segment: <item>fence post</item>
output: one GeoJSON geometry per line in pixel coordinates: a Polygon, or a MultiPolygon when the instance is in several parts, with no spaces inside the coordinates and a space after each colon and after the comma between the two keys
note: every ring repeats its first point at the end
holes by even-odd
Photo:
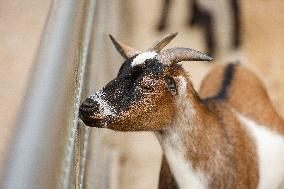
{"type": "Polygon", "coordinates": [[[16,130],[4,172],[1,184],[1,188],[7,189],[38,188],[44,189],[55,188],[75,188],[75,183],[72,174],[74,174],[74,151],[77,128],[78,128],[77,120],[78,106],[80,100],[84,76],[84,68],[87,61],[87,56],[93,21],[96,0],[54,0],[50,8],[49,15],[42,36],[38,51],[31,74],[30,81],[23,105],[19,115],[16,130]]]}

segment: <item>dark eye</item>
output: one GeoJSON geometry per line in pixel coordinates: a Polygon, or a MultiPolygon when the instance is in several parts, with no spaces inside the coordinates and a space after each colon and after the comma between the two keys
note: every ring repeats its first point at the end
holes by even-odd
{"type": "Polygon", "coordinates": [[[173,77],[168,75],[165,77],[166,86],[171,93],[172,95],[176,95],[177,94],[176,83],[173,77]]]}

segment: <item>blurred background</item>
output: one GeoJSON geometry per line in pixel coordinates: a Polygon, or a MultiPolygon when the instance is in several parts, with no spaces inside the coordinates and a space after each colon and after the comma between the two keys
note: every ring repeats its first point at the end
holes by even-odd
{"type": "Polygon", "coordinates": [[[239,61],[255,72],[265,85],[273,103],[280,114],[284,116],[284,85],[283,81],[284,67],[283,61],[284,55],[284,2],[280,0],[267,1],[263,0],[159,0],[155,1],[147,0],[84,0],[80,1],[48,0],[9,0],[0,2],[0,149],[0,184],[5,188],[51,188],[95,188],[148,189],[157,187],[162,150],[152,133],[123,133],[84,127],[77,119],[78,104],[87,96],[101,87],[116,75],[123,60],[111,45],[108,34],[112,34],[121,41],[143,51],[151,46],[153,42],[165,34],[172,32],[180,33],[167,47],[177,46],[193,48],[208,53],[216,59],[211,63],[182,63],[192,78],[195,88],[198,89],[202,79],[210,69],[216,65],[239,61]]]}

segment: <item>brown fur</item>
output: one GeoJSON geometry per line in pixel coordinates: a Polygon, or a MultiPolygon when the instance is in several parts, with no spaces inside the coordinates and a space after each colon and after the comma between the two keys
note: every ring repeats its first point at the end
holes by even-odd
{"type": "MultiPolygon", "coordinates": [[[[164,160],[159,184],[161,189],[165,185],[173,187],[177,185],[188,187],[193,183],[199,186],[205,186],[210,189],[223,189],[230,188],[241,189],[245,188],[252,189],[258,188],[259,176],[258,159],[256,151],[256,144],[236,116],[235,110],[258,123],[282,133],[284,132],[283,122],[272,106],[266,91],[259,80],[253,73],[238,65],[220,66],[212,71],[205,79],[202,85],[199,96],[195,90],[184,69],[177,62],[187,60],[211,60],[211,58],[197,51],[186,48],[172,48],[153,55],[157,58],[149,58],[140,63],[140,67],[132,66],[132,58],[127,59],[121,69],[117,78],[108,83],[105,87],[88,98],[80,107],[80,118],[91,126],[102,127],[120,131],[154,131],[165,152],[169,167],[164,160]],[[169,173],[169,169],[176,175],[174,180],[169,173]],[[188,177],[192,178],[192,182],[187,182],[188,177]],[[201,100],[200,96],[204,98],[209,97],[201,100]]],[[[171,34],[166,36],[154,46],[162,47],[177,34],[171,34]]],[[[147,55],[143,53],[142,58],[147,55]]],[[[124,48],[117,43],[120,48],[124,48]]]]}
{"type": "Polygon", "coordinates": [[[178,187],[177,183],[175,181],[174,177],[171,172],[167,161],[165,157],[166,156],[163,156],[162,161],[161,169],[160,171],[159,184],[158,188],[161,189],[177,189],[178,187]]]}
{"type": "MultiPolygon", "coordinates": [[[[196,110],[196,115],[190,124],[195,127],[191,132],[187,132],[181,128],[177,128],[182,136],[183,142],[187,148],[186,158],[192,163],[193,168],[207,174],[208,182],[208,188],[257,188],[259,178],[255,145],[245,130],[241,125],[231,110],[231,107],[242,107],[240,113],[244,113],[254,119],[259,117],[257,113],[253,113],[249,114],[251,108],[243,104],[245,97],[260,96],[252,103],[258,103],[270,106],[273,111],[265,90],[255,75],[241,66],[237,66],[234,76],[233,81],[230,86],[227,100],[211,100],[204,105],[199,101],[199,97],[188,97],[190,101],[193,99],[198,100],[193,103],[196,110]],[[246,89],[251,91],[240,90],[241,86],[246,89]],[[256,86],[256,91],[252,91],[252,86],[256,86]],[[231,94],[239,90],[241,92],[231,94]],[[249,78],[251,83],[247,83],[249,78]],[[244,93],[244,98],[241,97],[244,93]],[[242,78],[247,78],[242,80],[242,78]]],[[[224,68],[227,66],[219,66],[206,76],[201,88],[200,95],[203,98],[214,96],[221,87],[224,74],[224,68]]],[[[160,180],[159,189],[163,189],[166,183],[174,187],[175,182],[173,178],[169,178],[169,173],[165,173],[167,170],[167,165],[165,160],[163,160],[162,168],[160,174],[160,180]]],[[[188,87],[189,94],[196,94],[193,90],[192,86],[188,87]]],[[[263,123],[272,123],[272,121],[262,118],[263,123]]],[[[177,114],[184,113],[177,110],[177,114]]],[[[162,135],[168,135],[165,131],[162,135]]]]}
{"type": "MultiPolygon", "coordinates": [[[[192,163],[193,169],[198,170],[205,174],[206,178],[208,178],[208,188],[257,188],[258,176],[257,161],[255,157],[254,145],[244,130],[239,124],[235,117],[224,104],[219,104],[211,103],[208,109],[201,107],[198,113],[199,115],[192,123],[194,127],[191,132],[187,132],[181,128],[176,128],[182,136],[183,142],[187,149],[186,155],[186,159],[192,163]],[[214,112],[218,113],[220,115],[216,115],[214,112]]],[[[166,131],[163,135],[167,135],[166,131]]]]}
{"type": "MultiPolygon", "coordinates": [[[[246,116],[271,129],[273,129],[280,133],[284,134],[284,123],[282,119],[276,111],[272,104],[270,100],[267,92],[265,88],[258,77],[252,72],[244,67],[240,65],[235,65],[235,70],[232,82],[229,88],[228,94],[228,98],[223,101],[228,104],[236,110],[246,116]]],[[[220,87],[225,67],[225,65],[221,65],[212,70],[204,80],[201,86],[200,93],[201,98],[215,95],[220,87]]]]}

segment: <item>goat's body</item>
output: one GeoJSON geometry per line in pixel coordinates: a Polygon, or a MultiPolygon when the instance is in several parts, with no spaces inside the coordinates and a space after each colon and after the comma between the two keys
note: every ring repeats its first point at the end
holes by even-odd
{"type": "MultiPolygon", "coordinates": [[[[199,93],[207,110],[206,115],[202,115],[204,121],[192,122],[200,124],[195,128],[201,128],[201,130],[196,132],[188,131],[188,136],[182,136],[186,140],[183,144],[184,151],[183,158],[179,158],[179,162],[175,162],[175,156],[182,156],[170,150],[172,148],[181,151],[178,144],[168,144],[179,138],[172,132],[162,139],[158,136],[164,150],[170,169],[175,176],[175,180],[169,177],[169,173],[165,173],[168,169],[168,165],[164,162],[161,171],[159,188],[164,188],[168,185],[183,188],[256,188],[264,189],[268,188],[275,189],[279,187],[284,177],[284,162],[283,158],[284,152],[284,125],[282,120],[272,106],[266,91],[257,77],[251,72],[239,65],[232,65],[226,66],[222,65],[214,69],[204,80],[199,93]],[[189,137],[201,137],[199,139],[195,138],[193,145],[190,141],[193,139],[189,137]],[[190,177],[186,182],[184,177],[190,177]],[[164,175],[167,175],[166,179],[163,180],[164,175]],[[203,144],[205,140],[209,144],[203,144]],[[188,161],[182,161],[184,157],[188,161]],[[190,185],[190,181],[194,186],[190,185]]],[[[182,123],[175,123],[178,125],[186,122],[182,123]]]]}
{"type": "Polygon", "coordinates": [[[255,147],[252,141],[233,113],[226,104],[210,102],[208,102],[206,116],[198,117],[197,121],[191,122],[184,128],[185,120],[179,120],[173,125],[174,129],[169,131],[164,131],[163,135],[163,139],[159,139],[162,146],[171,171],[175,177],[177,184],[180,188],[237,188],[256,188],[258,177],[257,163],[255,147]]]}
{"type": "Polygon", "coordinates": [[[230,64],[226,66],[220,66],[212,71],[205,79],[200,90],[200,96],[196,92],[186,72],[178,62],[185,61],[209,61],[213,59],[198,51],[188,48],[175,47],[161,51],[163,47],[171,41],[178,33],[172,33],[155,42],[153,46],[144,53],[117,41],[110,36],[113,43],[117,50],[125,59],[116,78],[111,81],[100,90],[86,99],[80,107],[79,114],[84,123],[90,126],[102,128],[107,128],[119,131],[154,131],[164,151],[168,164],[163,163],[160,188],[177,187],[183,188],[234,189],[275,189],[279,188],[284,177],[284,166],[282,159],[284,155],[284,123],[273,107],[265,89],[258,78],[251,72],[239,65],[230,64]],[[171,171],[175,179],[170,176],[171,171]]]}
{"type": "MultiPolygon", "coordinates": [[[[284,125],[283,121],[275,110],[264,87],[258,78],[253,73],[239,65],[235,65],[232,82],[228,89],[227,97],[224,101],[231,107],[255,144],[258,159],[259,179],[258,188],[262,189],[269,188],[278,188],[281,182],[284,178],[284,158],[284,125]]],[[[220,68],[216,68],[216,70],[209,74],[201,88],[200,95],[202,96],[206,94],[209,87],[209,81],[214,81],[213,76],[214,72],[218,72],[217,69],[222,70],[225,70],[224,65],[220,68]]],[[[217,73],[215,77],[219,77],[217,73]]]]}

